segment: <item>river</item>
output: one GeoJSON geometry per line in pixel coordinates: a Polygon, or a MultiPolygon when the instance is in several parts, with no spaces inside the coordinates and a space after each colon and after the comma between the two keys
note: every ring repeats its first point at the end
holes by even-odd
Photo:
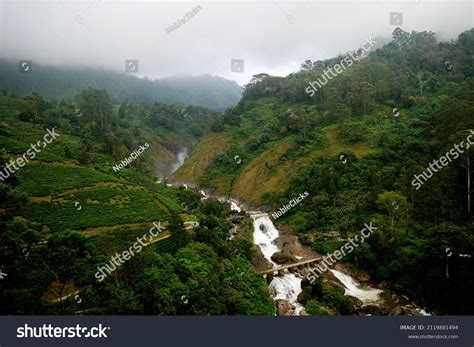
{"type": "MultiPolygon", "coordinates": [[[[362,309],[367,308],[367,312],[373,312],[375,308],[382,308],[381,312],[388,313],[397,308],[401,308],[401,314],[431,315],[427,310],[416,305],[407,296],[398,294],[386,288],[382,289],[373,284],[361,283],[352,277],[347,271],[337,270],[333,268],[329,270],[345,289],[345,295],[357,298],[360,302],[362,309]]],[[[247,215],[253,220],[253,242],[261,251],[266,260],[275,268],[278,266],[271,257],[275,253],[281,251],[277,245],[277,241],[280,236],[280,232],[275,226],[267,213],[260,211],[246,211],[247,215]]],[[[274,275],[268,287],[274,301],[278,301],[282,300],[289,303],[294,307],[289,312],[295,315],[300,315],[304,309],[304,306],[298,302],[298,295],[302,292],[301,283],[303,279],[303,275],[297,272],[290,272],[284,269],[284,271],[274,275]]],[[[200,188],[202,199],[214,198],[218,199],[221,203],[229,203],[231,210],[239,212],[246,209],[237,201],[220,196],[211,195],[200,188]]],[[[229,240],[235,236],[236,226],[233,227],[230,233],[229,240]]],[[[187,189],[189,185],[184,185],[187,189]]]]}
{"type": "MultiPolygon", "coordinates": [[[[383,289],[375,288],[365,283],[362,284],[348,274],[335,269],[330,269],[331,272],[345,288],[345,295],[351,296],[360,300],[362,307],[375,306],[384,308],[386,312],[391,311],[397,307],[403,307],[407,311],[413,312],[413,314],[426,315],[430,315],[427,310],[416,305],[405,296],[397,294],[388,289],[383,289]]],[[[256,211],[249,211],[248,215],[252,218],[254,231],[253,236],[254,244],[260,248],[264,257],[275,267],[278,265],[270,258],[274,253],[280,251],[277,245],[277,240],[280,234],[267,213],[256,211]]],[[[282,300],[289,302],[294,308],[293,315],[299,315],[304,310],[304,306],[297,301],[298,295],[302,292],[301,283],[304,277],[296,271],[292,273],[285,270],[283,274],[275,275],[269,285],[269,291],[275,301],[282,300]]],[[[237,206],[239,211],[243,208],[238,206],[235,201],[230,201],[231,205],[237,206]]]]}

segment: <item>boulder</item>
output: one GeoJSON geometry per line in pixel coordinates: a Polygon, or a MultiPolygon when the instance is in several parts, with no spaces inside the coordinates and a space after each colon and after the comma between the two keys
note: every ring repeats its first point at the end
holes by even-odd
{"type": "Polygon", "coordinates": [[[287,301],[283,300],[278,300],[276,301],[277,311],[277,315],[280,316],[292,316],[294,313],[295,308],[292,304],[287,301]]]}
{"type": "Polygon", "coordinates": [[[271,258],[275,263],[280,264],[289,264],[293,263],[297,261],[297,258],[293,255],[291,253],[283,252],[275,252],[271,257],[271,258]]]}
{"type": "Polygon", "coordinates": [[[394,316],[403,315],[403,309],[399,306],[397,306],[391,310],[389,314],[389,315],[394,316]]]}

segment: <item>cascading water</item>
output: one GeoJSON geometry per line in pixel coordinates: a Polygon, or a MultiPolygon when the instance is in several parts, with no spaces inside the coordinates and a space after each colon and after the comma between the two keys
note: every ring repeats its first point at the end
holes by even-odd
{"type": "Polygon", "coordinates": [[[282,276],[275,276],[272,281],[269,285],[269,290],[274,300],[283,300],[287,301],[292,304],[295,308],[293,314],[298,316],[304,308],[301,304],[297,302],[297,297],[302,291],[301,284],[302,278],[294,273],[286,273],[282,276]]]}
{"type": "Polygon", "coordinates": [[[379,289],[372,288],[368,286],[363,286],[350,276],[336,270],[330,269],[330,270],[339,281],[343,284],[346,289],[345,291],[345,295],[349,295],[357,298],[362,301],[363,304],[378,304],[383,301],[380,295],[383,291],[379,289]]]}
{"type": "Polygon", "coordinates": [[[392,309],[398,306],[410,309],[416,314],[426,316],[432,315],[425,309],[416,305],[416,304],[412,302],[405,296],[400,296],[395,294],[389,290],[383,290],[371,287],[367,285],[361,284],[352,277],[337,270],[331,269],[330,270],[338,280],[342,283],[345,288],[345,295],[349,295],[357,298],[361,301],[363,305],[377,305],[392,309]]]}
{"type": "MultiPolygon", "coordinates": [[[[276,243],[279,233],[269,217],[268,214],[259,212],[249,212],[250,215],[253,220],[254,231],[253,235],[254,243],[259,246],[264,256],[274,267],[278,265],[270,258],[274,253],[280,251],[276,243]]],[[[297,302],[297,296],[302,292],[301,285],[302,277],[293,273],[286,273],[282,276],[275,276],[269,286],[269,290],[274,300],[285,300],[295,307],[293,314],[298,316],[304,308],[302,305],[297,302]]]]}
{"type": "Polygon", "coordinates": [[[188,152],[187,148],[183,148],[179,150],[176,156],[176,161],[171,165],[170,170],[170,174],[174,173],[178,168],[182,166],[186,158],[187,158],[188,152]]]}
{"type": "Polygon", "coordinates": [[[270,258],[274,253],[279,251],[279,250],[276,244],[276,240],[279,235],[278,231],[274,226],[270,219],[266,213],[249,213],[253,220],[254,231],[253,236],[254,244],[260,246],[262,252],[265,258],[275,266],[278,265],[270,258]]]}
{"type": "MultiPolygon", "coordinates": [[[[412,309],[413,314],[430,315],[427,311],[411,302],[404,296],[400,296],[387,289],[383,290],[371,287],[365,284],[361,284],[352,277],[338,270],[329,269],[336,278],[342,283],[345,288],[345,295],[349,295],[357,298],[361,301],[363,305],[374,305],[383,306],[391,309],[396,305],[412,309]],[[391,296],[392,300],[387,299],[391,296]]],[[[267,213],[263,213],[259,211],[250,211],[248,213],[253,220],[253,228],[254,226],[253,238],[254,244],[260,247],[263,255],[275,268],[278,265],[270,258],[274,253],[280,251],[276,243],[279,236],[279,232],[274,225],[267,213]]],[[[304,308],[297,300],[298,295],[302,292],[301,284],[303,277],[297,273],[291,273],[287,272],[282,275],[275,275],[268,287],[270,293],[275,301],[280,300],[284,300],[294,306],[293,315],[299,315],[304,308]]],[[[238,202],[234,200],[221,197],[217,197],[220,202],[230,204],[231,210],[236,211],[240,213],[242,209],[238,202]]],[[[203,200],[207,199],[212,196],[208,194],[203,190],[200,190],[203,200]]],[[[229,239],[233,239],[236,228],[234,227],[230,234],[229,239]]],[[[299,259],[302,257],[295,256],[299,259]]]]}

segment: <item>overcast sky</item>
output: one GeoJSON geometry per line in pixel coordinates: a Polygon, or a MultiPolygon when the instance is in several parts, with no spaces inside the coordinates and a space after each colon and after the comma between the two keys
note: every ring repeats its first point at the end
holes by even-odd
{"type": "Polygon", "coordinates": [[[242,85],[248,82],[253,74],[264,72],[274,75],[284,76],[298,69],[302,61],[330,58],[338,54],[359,48],[366,36],[390,38],[397,25],[390,24],[390,12],[403,12],[401,28],[406,31],[418,31],[429,30],[436,32],[441,40],[455,39],[460,33],[473,27],[473,10],[471,1],[451,1],[447,2],[420,0],[412,0],[400,2],[376,1],[372,2],[352,1],[309,1],[289,2],[271,1],[249,2],[187,2],[129,1],[51,2],[1,1],[0,24],[1,56],[13,60],[27,59],[39,64],[102,67],[124,72],[126,59],[139,59],[138,74],[158,78],[179,74],[199,75],[207,73],[235,80],[242,85]],[[179,27],[168,34],[165,29],[182,18],[199,4],[201,10],[179,27]],[[244,59],[244,73],[231,72],[231,59],[244,59]]]}

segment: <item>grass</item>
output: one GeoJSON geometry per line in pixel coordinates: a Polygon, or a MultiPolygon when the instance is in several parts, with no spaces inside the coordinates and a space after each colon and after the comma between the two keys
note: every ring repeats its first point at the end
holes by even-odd
{"type": "Polygon", "coordinates": [[[338,136],[338,130],[336,125],[326,127],[322,129],[320,134],[325,138],[326,143],[323,147],[318,141],[310,141],[303,145],[298,144],[294,135],[288,134],[281,139],[274,139],[260,144],[257,148],[250,145],[261,136],[263,128],[274,121],[275,112],[286,112],[287,108],[297,109],[297,106],[285,105],[276,110],[266,100],[251,110],[242,114],[240,127],[218,133],[210,133],[200,144],[180,170],[176,173],[177,177],[215,189],[222,194],[228,194],[232,186],[231,194],[237,195],[247,200],[260,203],[264,193],[276,193],[284,191],[287,187],[294,174],[317,158],[327,158],[336,157],[339,153],[352,152],[358,158],[364,157],[375,150],[375,134],[378,130],[372,128],[364,141],[351,144],[344,143],[338,136]],[[236,153],[245,159],[241,167],[234,168],[228,160],[236,153]]]}
{"type": "Polygon", "coordinates": [[[283,191],[288,185],[292,164],[290,161],[282,160],[281,159],[293,145],[293,141],[289,138],[285,138],[274,145],[253,159],[248,164],[236,180],[233,188],[232,193],[251,201],[260,202],[261,195],[266,192],[276,192],[283,191]]]}
{"type": "Polygon", "coordinates": [[[228,139],[228,135],[225,133],[211,133],[204,138],[194,150],[192,156],[186,161],[184,165],[180,167],[176,173],[176,175],[188,181],[196,183],[200,180],[206,169],[214,160],[218,156],[226,152],[229,146],[228,139]]]}
{"type": "Polygon", "coordinates": [[[50,202],[29,203],[21,207],[17,212],[21,216],[47,226],[52,232],[67,229],[76,230],[121,224],[161,221],[167,220],[169,213],[166,207],[160,206],[155,202],[151,193],[144,188],[132,189],[123,185],[111,186],[103,186],[99,185],[80,190],[67,195],[57,196],[50,202]]]}
{"type": "Polygon", "coordinates": [[[46,196],[61,192],[67,189],[82,187],[94,184],[100,182],[112,182],[117,181],[115,177],[103,173],[94,169],[87,167],[73,165],[69,163],[54,163],[30,162],[17,172],[20,183],[19,188],[27,192],[33,196],[46,196]]]}

